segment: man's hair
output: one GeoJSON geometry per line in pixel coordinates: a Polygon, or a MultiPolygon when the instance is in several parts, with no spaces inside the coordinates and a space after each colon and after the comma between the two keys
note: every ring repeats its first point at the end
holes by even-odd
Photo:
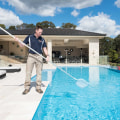
{"type": "Polygon", "coordinates": [[[39,29],[43,29],[43,27],[39,25],[36,26],[37,31],[39,29]]]}

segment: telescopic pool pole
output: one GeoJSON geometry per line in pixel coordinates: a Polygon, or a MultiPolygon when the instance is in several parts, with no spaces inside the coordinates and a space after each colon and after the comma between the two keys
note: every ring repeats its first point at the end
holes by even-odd
{"type": "MultiPolygon", "coordinates": [[[[62,69],[55,64],[49,61],[47,62],[49,63],[56,67],[66,74],[72,78],[76,80],[81,80],[74,77],[73,76],[62,69]]],[[[44,59],[46,60],[46,58],[33,49],[29,46],[25,44],[25,43],[18,39],[19,42],[34,52],[40,56],[44,59]]],[[[10,33],[1,27],[0,28],[0,29],[9,35],[13,38],[15,39],[15,36],[10,33]]]]}

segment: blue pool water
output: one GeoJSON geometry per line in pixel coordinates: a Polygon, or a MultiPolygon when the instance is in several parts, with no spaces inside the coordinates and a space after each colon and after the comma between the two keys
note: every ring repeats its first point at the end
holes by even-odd
{"type": "Polygon", "coordinates": [[[100,67],[70,67],[66,68],[62,68],[79,80],[76,80],[68,76],[63,72],[58,69],[57,68],[52,77],[52,80],[47,89],[33,117],[33,120],[119,120],[120,118],[120,73],[106,68],[100,67]],[[81,87],[81,83],[79,79],[86,80],[89,84],[85,87],[81,87]]]}

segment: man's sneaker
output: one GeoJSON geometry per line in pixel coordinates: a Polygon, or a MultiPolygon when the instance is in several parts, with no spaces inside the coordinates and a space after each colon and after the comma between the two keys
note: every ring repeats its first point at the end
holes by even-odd
{"type": "Polygon", "coordinates": [[[29,89],[25,89],[23,92],[24,95],[28,93],[29,91],[29,89]]]}
{"type": "Polygon", "coordinates": [[[44,92],[40,89],[36,89],[36,90],[38,93],[42,93],[44,92]]]}

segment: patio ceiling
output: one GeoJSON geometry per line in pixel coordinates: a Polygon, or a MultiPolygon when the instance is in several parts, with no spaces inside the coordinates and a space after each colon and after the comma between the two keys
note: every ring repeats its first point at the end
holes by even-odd
{"type": "Polygon", "coordinates": [[[84,48],[88,48],[89,40],[83,40],[85,41],[81,40],[69,40],[68,42],[64,42],[64,40],[54,41],[56,40],[52,41],[52,46],[58,46],[58,47],[62,46],[63,47],[68,46],[73,47],[73,46],[77,48],[82,48],[80,47],[84,48]]]}

